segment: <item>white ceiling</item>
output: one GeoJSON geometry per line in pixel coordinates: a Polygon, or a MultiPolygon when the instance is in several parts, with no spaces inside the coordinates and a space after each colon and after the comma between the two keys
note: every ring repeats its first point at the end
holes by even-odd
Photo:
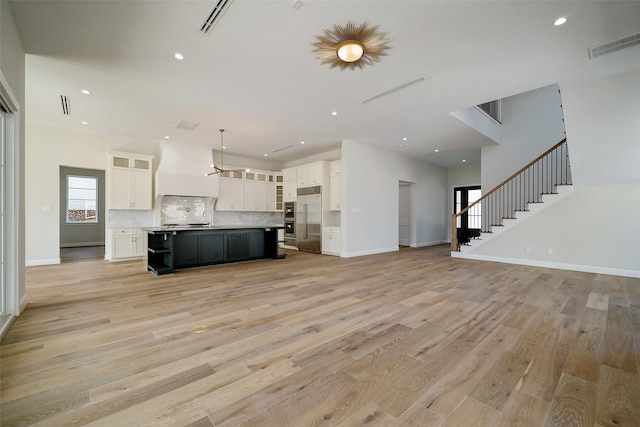
{"type": "Polygon", "coordinates": [[[11,6],[26,53],[26,121],[159,143],[165,135],[178,142],[218,146],[220,128],[226,128],[225,140],[229,153],[272,160],[283,163],[336,147],[343,140],[353,140],[397,151],[447,167],[479,160],[479,147],[493,143],[451,116],[450,112],[484,102],[572,79],[588,79],[640,67],[640,45],[589,61],[586,49],[640,32],[640,2],[590,1],[336,1],[306,0],[298,11],[291,7],[292,1],[234,1],[209,36],[198,32],[199,25],[217,0],[195,1],[12,1],[11,6]],[[340,71],[321,64],[311,52],[315,36],[336,24],[342,25],[348,22],[374,24],[389,35],[391,48],[379,64],[360,70],[340,71]],[[360,101],[423,76],[423,81],[363,105],[360,101]],[[180,118],[201,123],[192,132],[173,128],[180,118]],[[71,115],[63,115],[59,95],[69,96],[71,115]],[[560,16],[569,17],[565,26],[553,27],[553,21],[560,16]],[[184,61],[173,59],[176,52],[184,54],[184,61]],[[91,95],[82,94],[81,89],[90,89],[91,95]],[[291,149],[271,153],[292,144],[291,149]],[[448,152],[433,155],[435,149],[448,152]]]}

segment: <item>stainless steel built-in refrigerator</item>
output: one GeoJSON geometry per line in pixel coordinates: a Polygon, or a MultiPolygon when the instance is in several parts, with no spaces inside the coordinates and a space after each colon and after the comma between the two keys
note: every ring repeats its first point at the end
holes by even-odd
{"type": "Polygon", "coordinates": [[[299,188],[297,191],[296,214],[296,230],[297,246],[300,251],[304,251],[317,253],[321,253],[321,220],[322,216],[321,189],[320,185],[315,187],[299,188]]]}

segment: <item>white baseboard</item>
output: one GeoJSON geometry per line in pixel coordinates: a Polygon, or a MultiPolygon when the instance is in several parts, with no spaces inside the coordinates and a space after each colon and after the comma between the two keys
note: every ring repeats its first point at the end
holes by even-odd
{"type": "Polygon", "coordinates": [[[445,240],[440,240],[438,241],[434,241],[426,242],[411,244],[410,246],[413,248],[425,247],[429,246],[433,246],[441,244],[449,243],[451,243],[445,240]]]}
{"type": "Polygon", "coordinates": [[[514,259],[510,258],[499,257],[483,255],[476,255],[467,253],[455,252],[451,252],[452,257],[505,263],[557,269],[576,271],[591,273],[638,278],[640,278],[640,271],[594,266],[559,263],[537,260],[514,259]]]}
{"type": "Polygon", "coordinates": [[[19,305],[19,312],[22,313],[23,313],[26,308],[27,304],[27,300],[26,295],[23,295],[20,300],[19,305]]]}
{"type": "Polygon", "coordinates": [[[29,260],[25,260],[25,267],[34,266],[49,265],[60,264],[61,262],[60,258],[55,258],[51,259],[29,260]]]}
{"type": "Polygon", "coordinates": [[[113,262],[118,263],[116,262],[131,261],[136,261],[141,260],[144,258],[141,256],[136,256],[134,257],[129,257],[115,258],[111,258],[107,259],[105,256],[105,260],[110,261],[108,262],[113,262]]]}
{"type": "Polygon", "coordinates": [[[399,251],[399,246],[395,246],[395,247],[375,249],[366,251],[354,252],[349,253],[341,252],[340,256],[346,258],[356,257],[361,256],[378,254],[383,253],[399,251]]]}

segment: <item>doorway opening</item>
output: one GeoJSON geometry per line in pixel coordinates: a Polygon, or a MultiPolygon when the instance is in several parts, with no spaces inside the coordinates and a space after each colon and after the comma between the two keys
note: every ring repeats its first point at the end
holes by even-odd
{"type": "Polygon", "coordinates": [[[411,211],[412,201],[411,196],[413,183],[401,181],[399,183],[398,227],[398,246],[410,246],[411,242],[411,222],[412,218],[411,211]]]}
{"type": "Polygon", "coordinates": [[[90,169],[60,166],[60,256],[61,262],[67,262],[90,259],[104,259],[105,235],[105,171],[90,169]]]}
{"type": "MultiPolygon", "coordinates": [[[[467,211],[458,217],[456,226],[458,243],[463,244],[468,243],[471,239],[480,237],[482,213],[480,203],[478,205],[467,211]]],[[[454,187],[454,213],[458,213],[476,201],[481,197],[481,187],[477,184],[476,186],[454,187]]]]}

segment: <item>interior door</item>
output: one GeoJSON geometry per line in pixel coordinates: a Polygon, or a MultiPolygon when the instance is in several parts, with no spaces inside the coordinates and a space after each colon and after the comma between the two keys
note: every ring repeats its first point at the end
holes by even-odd
{"type": "Polygon", "coordinates": [[[410,246],[411,231],[410,227],[411,223],[411,198],[410,194],[411,190],[411,185],[402,181],[399,185],[399,207],[398,211],[399,215],[398,222],[398,246],[410,246]]]}
{"type": "MultiPolygon", "coordinates": [[[[460,244],[468,243],[473,238],[480,236],[481,228],[481,204],[473,207],[458,217],[456,226],[457,230],[457,237],[460,244]]],[[[466,187],[458,187],[454,188],[454,213],[458,213],[476,201],[481,197],[481,186],[468,186],[466,187]]]]}

